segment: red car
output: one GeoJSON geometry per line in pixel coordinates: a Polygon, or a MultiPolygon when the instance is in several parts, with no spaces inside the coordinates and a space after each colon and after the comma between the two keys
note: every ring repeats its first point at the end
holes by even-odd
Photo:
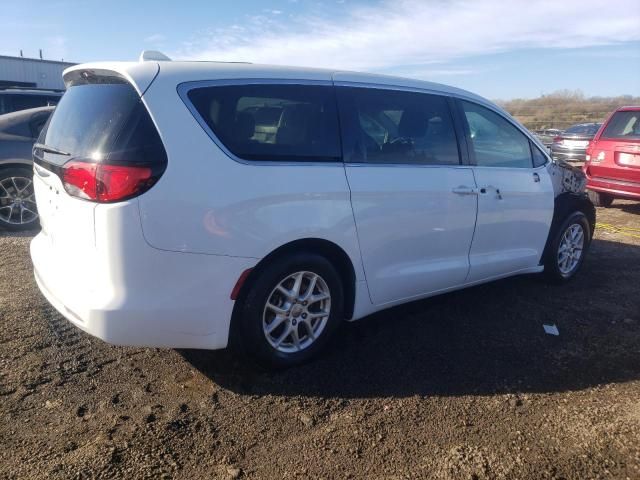
{"type": "Polygon", "coordinates": [[[622,198],[640,200],[640,106],[619,107],[606,121],[599,130],[589,145],[586,152],[586,161],[583,168],[587,178],[587,187],[589,195],[594,205],[608,207],[615,198],[622,198]]]}

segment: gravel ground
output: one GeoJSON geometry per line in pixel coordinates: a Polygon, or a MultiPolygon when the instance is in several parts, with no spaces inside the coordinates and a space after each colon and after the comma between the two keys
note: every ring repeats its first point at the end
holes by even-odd
{"type": "Polygon", "coordinates": [[[344,326],[326,355],[311,364],[280,373],[257,372],[225,352],[184,351],[113,347],[76,330],[48,305],[34,284],[28,250],[31,235],[0,234],[0,478],[279,478],[587,479],[592,478],[640,479],[640,203],[616,202],[613,208],[598,210],[599,228],[583,272],[570,286],[550,287],[532,277],[510,279],[399,307],[344,326]],[[542,323],[556,323],[560,336],[544,334],[542,323]]]}

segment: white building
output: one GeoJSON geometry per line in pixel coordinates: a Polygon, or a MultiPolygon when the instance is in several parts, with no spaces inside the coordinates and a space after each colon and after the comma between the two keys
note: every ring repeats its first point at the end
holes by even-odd
{"type": "Polygon", "coordinates": [[[0,88],[11,86],[30,87],[50,89],[64,89],[64,84],[62,80],[62,72],[66,68],[75,64],[73,63],[59,61],[7,56],[0,55],[0,88]]]}

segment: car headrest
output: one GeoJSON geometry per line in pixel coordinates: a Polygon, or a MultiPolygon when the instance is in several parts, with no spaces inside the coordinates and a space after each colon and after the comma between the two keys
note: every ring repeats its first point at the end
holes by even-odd
{"type": "Polygon", "coordinates": [[[255,121],[253,117],[250,113],[246,112],[239,112],[236,116],[234,127],[233,135],[237,141],[247,140],[251,138],[255,133],[255,121]]]}
{"type": "Polygon", "coordinates": [[[419,110],[413,110],[409,109],[404,111],[401,117],[398,127],[398,136],[403,137],[419,138],[426,135],[428,124],[425,113],[419,110]]]}

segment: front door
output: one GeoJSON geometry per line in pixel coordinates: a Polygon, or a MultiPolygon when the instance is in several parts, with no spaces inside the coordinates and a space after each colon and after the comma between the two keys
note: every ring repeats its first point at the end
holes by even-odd
{"type": "Polygon", "coordinates": [[[478,213],[474,237],[469,256],[470,262],[469,282],[479,281],[537,267],[540,262],[552,219],[554,204],[554,193],[552,183],[544,164],[546,159],[533,143],[514,125],[496,112],[475,103],[460,101],[462,116],[466,124],[468,144],[478,193],[478,213]]]}
{"type": "Polygon", "coordinates": [[[372,88],[338,86],[337,90],[343,135],[346,173],[351,192],[351,199],[366,277],[372,302],[377,305],[420,296],[465,283],[469,268],[468,254],[473,235],[477,202],[473,173],[471,167],[461,165],[458,144],[447,99],[440,96],[414,92],[372,88]]]}

